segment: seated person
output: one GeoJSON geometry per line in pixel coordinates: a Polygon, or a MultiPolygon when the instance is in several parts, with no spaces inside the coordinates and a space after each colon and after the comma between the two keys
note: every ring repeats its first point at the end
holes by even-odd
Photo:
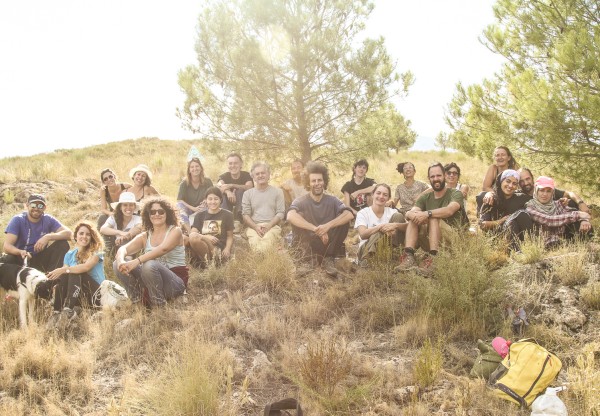
{"type": "Polygon", "coordinates": [[[520,177],[518,172],[511,169],[507,169],[501,173],[494,183],[494,198],[492,204],[483,204],[480,216],[480,225],[483,230],[490,231],[498,234],[503,233],[509,238],[511,250],[519,250],[519,241],[523,241],[526,233],[532,230],[533,223],[530,217],[525,210],[525,206],[532,196],[517,192],[518,185],[520,177]]]}
{"type": "Polygon", "coordinates": [[[64,265],[51,271],[47,275],[49,280],[59,280],[56,288],[53,307],[54,313],[49,322],[50,326],[57,323],[61,312],[65,319],[69,320],[77,317],[77,307],[93,306],[93,295],[105,279],[103,260],[103,251],[102,238],[96,229],[90,224],[86,222],[79,222],[75,228],[75,247],[64,256],[64,265]]]}
{"type": "Polygon", "coordinates": [[[151,185],[152,179],[152,173],[146,165],[140,164],[130,170],[129,176],[133,179],[133,185],[127,190],[134,194],[137,202],[142,203],[144,199],[155,195],[159,195],[159,192],[151,185]]]}
{"type": "Polygon", "coordinates": [[[518,170],[519,165],[513,156],[510,150],[505,146],[499,146],[494,149],[493,155],[494,163],[489,166],[483,181],[482,188],[482,192],[476,196],[477,211],[477,215],[479,215],[482,204],[485,203],[489,204],[492,200],[493,196],[493,186],[498,175],[507,169],[518,170]]]}
{"type": "Polygon", "coordinates": [[[429,254],[424,261],[419,271],[427,275],[433,274],[433,257],[437,255],[441,240],[449,241],[449,237],[453,229],[459,229],[464,227],[464,216],[461,211],[463,204],[463,196],[461,192],[455,189],[445,188],[444,169],[442,163],[437,163],[430,166],[428,170],[428,175],[433,192],[425,193],[418,198],[413,208],[404,216],[408,222],[405,241],[405,248],[398,267],[398,271],[408,270],[416,267],[415,250],[419,246],[429,254]]]}
{"type": "Polygon", "coordinates": [[[373,201],[372,205],[359,211],[356,218],[354,228],[358,230],[360,238],[358,258],[360,264],[364,264],[365,260],[377,252],[377,246],[388,237],[390,246],[397,247],[404,241],[404,231],[406,231],[407,225],[403,215],[395,209],[385,206],[390,199],[391,189],[387,184],[382,183],[375,186],[372,197],[373,201]]]}
{"type": "Polygon", "coordinates": [[[304,164],[301,160],[297,159],[291,163],[290,169],[292,174],[292,178],[285,181],[281,186],[284,193],[285,203],[287,209],[293,200],[307,194],[308,192],[304,186],[304,180],[303,176],[304,164]]]}
{"type": "Polygon", "coordinates": [[[375,183],[374,179],[365,177],[368,171],[369,165],[365,159],[360,159],[353,164],[353,175],[350,181],[346,182],[343,186],[341,190],[344,196],[343,200],[345,205],[350,208],[355,217],[357,212],[371,204],[370,196],[373,190],[375,183]]]}
{"type": "Polygon", "coordinates": [[[147,201],[142,210],[142,222],[144,231],[118,250],[113,267],[115,274],[122,282],[132,303],[141,302],[145,289],[148,294],[148,302],[150,306],[164,306],[168,300],[175,298],[184,294],[188,278],[188,269],[185,262],[185,253],[182,230],[178,225],[177,215],[170,202],[160,197],[156,197],[147,201]],[[126,256],[130,256],[140,251],[144,252],[133,260],[126,260],[126,256]]]}
{"type": "Polygon", "coordinates": [[[468,185],[459,183],[459,181],[461,174],[461,169],[454,161],[445,165],[444,168],[445,175],[446,187],[456,189],[462,192],[465,203],[470,189],[468,185]]]}
{"type": "Polygon", "coordinates": [[[105,252],[107,257],[113,257],[117,249],[128,242],[134,237],[141,232],[142,221],[141,216],[134,214],[140,210],[140,205],[135,199],[135,195],[130,192],[122,192],[118,202],[111,204],[114,210],[114,214],[108,218],[99,231],[103,236],[105,244],[105,252]]]}
{"type": "Polygon", "coordinates": [[[337,198],[324,193],[329,182],[328,168],[319,162],[312,162],[307,165],[307,178],[310,189],[308,194],[293,201],[289,209],[287,219],[292,226],[293,238],[293,245],[299,248],[305,259],[310,259],[311,264],[321,265],[328,275],[335,277],[338,273],[335,264],[335,257],[345,257],[345,249],[344,242],[349,230],[349,224],[353,218],[352,211],[337,198]]]}
{"type": "Polygon", "coordinates": [[[540,176],[535,182],[533,199],[526,203],[526,208],[527,212],[535,224],[538,230],[544,238],[545,248],[550,248],[559,244],[566,239],[572,239],[578,234],[583,237],[591,237],[593,232],[590,222],[591,217],[589,213],[575,210],[569,207],[565,207],[560,201],[554,201],[553,196],[555,185],[554,180],[548,177],[540,176]],[[571,231],[567,231],[568,226],[571,231]]]}
{"type": "Polygon", "coordinates": [[[234,214],[234,220],[241,221],[242,217],[241,212],[241,205],[243,193],[247,190],[253,187],[252,179],[249,173],[241,170],[243,162],[241,156],[237,153],[232,153],[227,156],[228,171],[219,176],[217,186],[223,193],[223,197],[222,208],[229,210],[234,214]]]}
{"type": "MultiPolygon", "coordinates": [[[[590,213],[590,210],[586,203],[574,192],[566,190],[554,189],[553,200],[560,200],[563,205],[567,205],[572,208],[588,213],[590,213]]],[[[533,197],[534,189],[534,179],[531,170],[525,167],[519,169],[520,178],[519,185],[522,192],[533,197]]]]}
{"type": "Polygon", "coordinates": [[[100,229],[104,224],[110,215],[112,215],[113,211],[111,204],[118,200],[121,193],[131,187],[131,184],[119,182],[115,173],[109,168],[102,170],[100,176],[103,185],[100,187],[100,191],[101,213],[98,219],[97,228],[100,229]]]}
{"type": "Polygon", "coordinates": [[[233,244],[233,214],[229,211],[221,208],[221,204],[223,197],[222,193],[218,187],[211,187],[206,192],[206,200],[207,210],[197,214],[194,219],[189,238],[189,242],[193,255],[199,259],[201,266],[205,267],[208,261],[216,258],[218,263],[227,260],[231,257],[233,244]]]}
{"type": "Polygon", "coordinates": [[[68,242],[73,236],[72,231],[46,212],[46,200],[44,196],[39,194],[31,194],[25,207],[26,211],[14,216],[7,225],[3,247],[4,254],[0,258],[0,262],[23,265],[26,260],[28,266],[39,270],[45,273],[60,267],[63,263],[64,257],[70,247],[68,242]]]}
{"type": "Polygon", "coordinates": [[[187,235],[190,231],[190,217],[198,213],[206,210],[205,194],[207,189],[213,186],[211,179],[204,176],[204,171],[203,166],[199,158],[194,157],[188,161],[186,178],[183,179],[180,184],[177,199],[177,207],[179,211],[180,219],[183,229],[187,235]]]}
{"type": "Polygon", "coordinates": [[[285,215],[285,203],[283,193],[281,189],[269,185],[270,175],[270,168],[268,164],[264,162],[255,162],[251,169],[251,173],[255,186],[244,193],[242,199],[242,213],[244,222],[246,226],[246,233],[251,250],[264,251],[278,244],[281,238],[281,228],[278,224],[282,221],[285,215]]]}
{"type": "Polygon", "coordinates": [[[386,206],[395,207],[401,214],[405,215],[413,206],[419,195],[420,195],[430,187],[423,182],[414,179],[416,172],[414,164],[410,162],[403,162],[398,164],[396,170],[404,176],[405,180],[404,182],[396,187],[394,200],[387,203],[386,206]]]}

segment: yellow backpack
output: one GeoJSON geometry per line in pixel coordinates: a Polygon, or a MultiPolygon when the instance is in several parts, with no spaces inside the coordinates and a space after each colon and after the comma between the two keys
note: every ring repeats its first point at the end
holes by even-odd
{"type": "Polygon", "coordinates": [[[497,396],[516,403],[523,407],[528,407],[555,379],[562,367],[562,363],[558,357],[541,346],[533,339],[523,339],[510,345],[509,353],[490,377],[489,383],[497,396]]]}

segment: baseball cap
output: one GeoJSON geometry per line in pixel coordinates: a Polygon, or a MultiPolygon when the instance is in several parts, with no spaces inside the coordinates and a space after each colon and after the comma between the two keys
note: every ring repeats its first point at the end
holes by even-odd
{"type": "Polygon", "coordinates": [[[28,203],[36,202],[40,202],[44,204],[46,204],[46,201],[44,196],[40,194],[31,194],[28,199],[28,203]]]}
{"type": "Polygon", "coordinates": [[[536,185],[538,189],[544,188],[548,188],[555,189],[555,183],[553,179],[549,177],[545,176],[540,176],[535,182],[536,185]]]}

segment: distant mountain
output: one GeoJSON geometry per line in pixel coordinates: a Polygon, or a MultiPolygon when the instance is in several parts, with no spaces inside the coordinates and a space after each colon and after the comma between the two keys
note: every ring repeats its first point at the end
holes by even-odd
{"type": "Polygon", "coordinates": [[[435,141],[434,137],[419,136],[418,136],[414,144],[409,150],[418,151],[423,151],[436,150],[435,141]]]}

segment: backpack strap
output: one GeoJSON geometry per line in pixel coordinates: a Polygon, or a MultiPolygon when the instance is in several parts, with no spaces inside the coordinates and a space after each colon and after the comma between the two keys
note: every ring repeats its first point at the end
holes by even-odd
{"type": "Polygon", "coordinates": [[[299,403],[296,399],[291,398],[287,398],[280,401],[265,405],[264,416],[278,416],[282,415],[289,414],[288,412],[283,413],[282,410],[296,410],[297,416],[303,416],[303,412],[301,407],[299,403]]]}

